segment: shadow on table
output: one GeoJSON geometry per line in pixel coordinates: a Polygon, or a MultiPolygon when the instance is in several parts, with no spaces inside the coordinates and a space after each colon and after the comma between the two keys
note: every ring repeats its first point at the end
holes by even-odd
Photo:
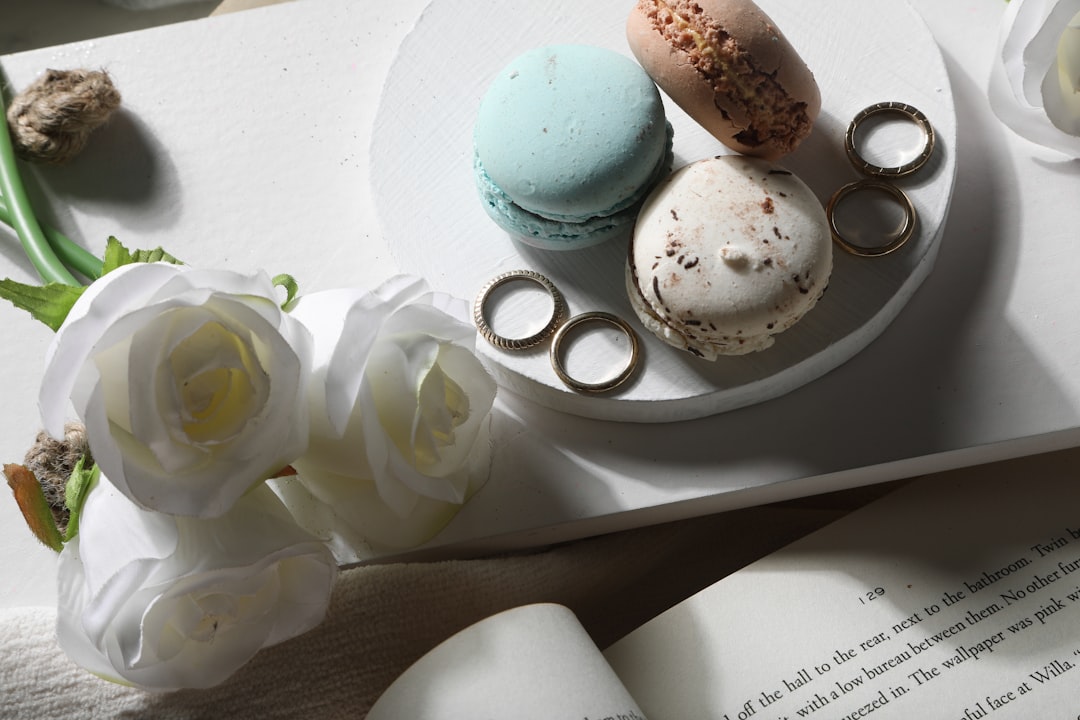
{"type": "MultiPolygon", "coordinates": [[[[178,220],[182,207],[181,187],[168,151],[135,113],[122,108],[104,126],[95,131],[83,152],[68,164],[60,166],[34,165],[24,179],[42,221],[58,227],[72,227],[74,209],[92,216],[123,217],[127,230],[150,231],[170,227],[178,220]],[[50,198],[41,191],[48,188],[50,198]]],[[[103,245],[106,238],[72,238],[90,249],[103,245]]],[[[130,247],[143,247],[145,243],[136,238],[118,238],[130,247]]]]}
{"type": "MultiPolygon", "coordinates": [[[[660,443],[654,426],[597,422],[529,409],[529,430],[569,456],[588,457],[581,470],[594,465],[660,489],[671,488],[673,502],[683,492],[694,488],[709,496],[763,482],[764,472],[787,478],[817,477],[943,453],[985,442],[1002,426],[1027,428],[1032,435],[1055,430],[1077,414],[1073,403],[1065,392],[1022,393],[1006,385],[1016,365],[1029,369],[1024,382],[1044,387],[1056,382],[1013,327],[1005,306],[1016,277],[1021,244],[1038,238],[1023,238],[1005,210],[1016,185],[1016,174],[1006,154],[987,151],[1006,131],[989,112],[982,90],[946,53],[958,114],[958,176],[946,232],[934,271],[884,334],[841,368],[781,398],[709,418],[666,426],[660,443]],[[973,337],[981,329],[1006,339],[1009,357],[982,351],[973,337]],[[657,467],[655,477],[641,478],[641,467],[657,467]],[[583,446],[581,437],[603,439],[583,446]],[[672,481],[662,470],[675,468],[672,481]]],[[[701,503],[685,512],[700,513],[722,508],[701,503]]]]}

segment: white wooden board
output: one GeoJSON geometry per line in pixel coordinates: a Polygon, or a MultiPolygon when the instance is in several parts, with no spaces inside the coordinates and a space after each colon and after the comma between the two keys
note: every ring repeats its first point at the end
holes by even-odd
{"type": "MultiPolygon", "coordinates": [[[[632,1],[612,0],[594,2],[510,0],[501,4],[497,15],[514,19],[490,33],[491,7],[434,0],[402,44],[382,94],[371,151],[375,204],[384,236],[398,266],[459,297],[472,298],[493,275],[523,267],[546,274],[566,295],[572,314],[601,309],[631,320],[643,339],[642,365],[629,383],[604,396],[581,395],[564,386],[552,370],[545,345],[533,351],[509,353],[483,344],[482,350],[505,388],[556,410],[595,419],[640,422],[667,422],[711,415],[776,397],[815,379],[851,358],[885,329],[931,271],[943,233],[956,173],[956,119],[950,84],[940,52],[924,22],[907,3],[890,0],[834,0],[824,5],[795,0],[764,0],[760,2],[814,72],[823,96],[823,109],[812,136],[782,163],[802,178],[825,204],[838,187],[860,177],[846,159],[843,142],[849,120],[868,105],[889,100],[912,104],[926,114],[937,131],[937,149],[928,166],[909,179],[896,181],[911,197],[919,218],[914,238],[899,251],[884,258],[857,258],[838,250],[829,289],[817,308],[763,352],[709,362],[670,347],[645,332],[630,308],[624,285],[625,242],[615,241],[581,251],[547,252],[519,243],[491,222],[483,211],[473,183],[472,129],[478,104],[493,76],[518,54],[539,45],[563,43],[597,44],[630,56],[623,26],[632,1]]],[[[675,166],[729,151],[665,97],[669,118],[674,127],[675,166]]],[[[868,149],[889,162],[919,148],[904,132],[883,132],[867,139],[868,149]]],[[[594,362],[583,361],[584,373],[598,379],[611,374],[613,363],[597,342],[594,362]]],[[[540,309],[530,303],[521,311],[539,317],[540,309]]]]}
{"type": "MultiPolygon", "coordinates": [[[[422,553],[447,558],[536,546],[619,529],[1080,444],[1080,325],[1076,321],[1080,176],[1075,163],[1017,138],[990,113],[984,89],[1004,3],[909,0],[933,28],[951,81],[959,131],[952,147],[958,172],[945,233],[932,273],[879,338],[831,373],[773,400],[697,420],[662,424],[608,422],[560,413],[502,391],[496,403],[492,479],[422,553]]],[[[292,272],[305,292],[345,285],[368,286],[399,270],[376,225],[369,157],[381,89],[397,48],[425,7],[425,0],[378,4],[348,0],[308,0],[1,58],[4,71],[17,87],[29,82],[46,67],[107,67],[123,90],[126,110],[72,168],[35,170],[28,175],[40,210],[63,231],[99,252],[110,233],[137,247],[161,244],[200,266],[292,272]]],[[[49,331],[12,308],[0,304],[0,324],[9,334],[0,351],[6,413],[0,416],[0,459],[19,460],[38,428],[36,396],[49,331]]],[[[55,602],[55,556],[30,538],[12,501],[0,505],[0,607],[55,602]]],[[[877,53],[918,46],[922,24],[884,27],[877,17],[863,17],[845,38],[832,26],[821,31],[835,44],[872,36],[877,53]]],[[[4,274],[29,283],[35,277],[10,234],[0,244],[4,274]]],[[[912,58],[912,70],[877,88],[885,98],[918,82],[926,61],[912,58]]],[[[479,30],[489,40],[516,22],[511,14],[495,12],[479,30]]],[[[452,220],[439,231],[457,239],[452,220]]],[[[819,4],[821,23],[834,3],[819,4]]],[[[420,166],[416,186],[427,181],[420,166]]]]}

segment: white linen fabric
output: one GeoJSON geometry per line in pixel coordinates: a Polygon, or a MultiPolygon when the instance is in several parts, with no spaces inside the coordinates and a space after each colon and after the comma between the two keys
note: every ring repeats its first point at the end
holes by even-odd
{"type": "MultiPolygon", "coordinates": [[[[0,609],[0,687],[3,691],[2,717],[48,719],[154,718],[160,720],[206,718],[363,718],[377,697],[410,664],[441,641],[470,624],[499,611],[534,602],[557,602],[572,608],[601,649],[675,603],[737,569],[840,516],[845,509],[825,500],[760,507],[571,542],[537,551],[486,558],[361,566],[341,572],[326,621],[306,634],[264,650],[220,687],[153,694],[101,680],[72,664],[56,645],[54,608],[0,609]]],[[[876,486],[856,495],[858,505],[880,495],[887,486],[876,486]]]]}

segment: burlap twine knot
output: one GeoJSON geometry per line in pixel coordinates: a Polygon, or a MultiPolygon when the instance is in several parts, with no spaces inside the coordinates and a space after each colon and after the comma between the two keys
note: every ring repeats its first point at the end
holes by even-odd
{"type": "Polygon", "coordinates": [[[84,425],[74,423],[65,424],[63,439],[52,438],[46,431],[39,432],[32,447],[27,451],[23,464],[34,474],[42,489],[60,533],[64,533],[69,519],[69,512],[65,504],[66,484],[80,458],[86,456],[84,467],[90,468],[93,464],[84,425]]]}
{"type": "Polygon", "coordinates": [[[8,109],[7,118],[15,150],[22,159],[53,164],[63,164],[82,151],[91,133],[105,122],[120,105],[121,96],[105,71],[49,69],[13,99],[8,109]]]}

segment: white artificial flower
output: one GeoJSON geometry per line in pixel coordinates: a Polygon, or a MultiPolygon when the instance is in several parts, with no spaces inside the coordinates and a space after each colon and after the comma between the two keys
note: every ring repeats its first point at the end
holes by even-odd
{"type": "Polygon", "coordinates": [[[993,65],[988,92],[991,107],[1000,120],[1022,137],[1075,158],[1080,156],[1080,0],[1010,0],[1003,17],[1000,44],[993,65]]]}
{"type": "Polygon", "coordinates": [[[229,271],[201,270],[163,263],[137,263],[118,268],[91,284],[74,306],[49,348],[39,402],[45,429],[55,436],[62,432],[69,401],[87,429],[91,453],[102,470],[123,493],[143,507],[174,514],[210,517],[222,514],[247,490],[283,467],[307,448],[306,390],[310,372],[311,340],[305,328],[279,309],[273,285],[265,274],[245,275],[229,271]]]}
{"type": "Polygon", "coordinates": [[[487,431],[497,385],[475,354],[476,329],[468,322],[465,302],[430,292],[422,280],[399,275],[371,292],[348,289],[322,292],[302,297],[292,314],[310,329],[314,340],[314,375],[310,391],[311,438],[309,451],[292,464],[299,474],[273,484],[302,524],[321,535],[333,538],[340,558],[368,550],[416,546],[436,533],[486,479],[490,455],[487,431]]]}
{"type": "Polygon", "coordinates": [[[305,632],[324,620],[338,566],[326,545],[299,528],[274,493],[264,484],[247,493],[223,517],[208,519],[174,516],[140,509],[102,477],[90,491],[80,515],[78,535],[63,548],[58,565],[58,641],[72,661],[105,679],[159,691],[217,686],[262,649],[305,632]]]}

